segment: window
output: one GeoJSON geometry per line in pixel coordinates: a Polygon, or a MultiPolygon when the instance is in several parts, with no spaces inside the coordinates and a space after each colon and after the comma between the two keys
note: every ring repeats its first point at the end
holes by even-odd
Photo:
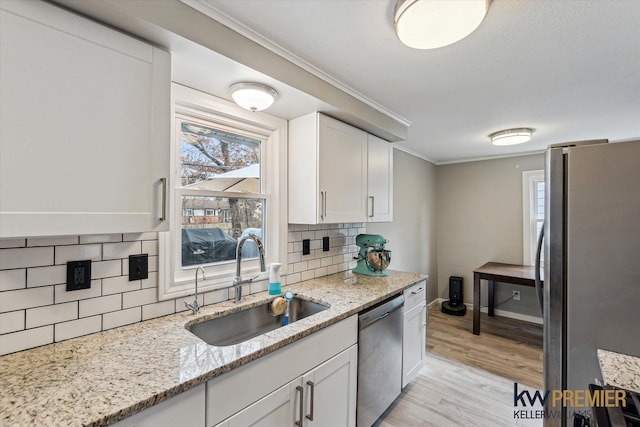
{"type": "MultiPolygon", "coordinates": [[[[178,85],[173,85],[174,107],[170,185],[172,189],[170,197],[171,208],[170,231],[160,235],[160,256],[159,299],[168,299],[192,294],[196,266],[204,266],[207,280],[199,282],[199,293],[230,285],[235,275],[237,241],[249,233],[257,235],[264,244],[266,262],[286,262],[286,173],[286,143],[286,121],[243,110],[231,103],[178,85]]],[[[248,239],[242,249],[243,261],[243,276],[255,275],[259,270],[257,245],[248,239]]]]}
{"type": "Polygon", "coordinates": [[[524,171],[523,174],[523,265],[534,265],[537,249],[538,237],[543,226],[544,222],[545,196],[544,170],[524,171]]]}

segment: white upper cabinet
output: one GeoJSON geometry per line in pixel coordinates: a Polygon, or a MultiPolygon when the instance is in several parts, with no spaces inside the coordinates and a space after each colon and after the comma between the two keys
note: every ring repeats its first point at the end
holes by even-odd
{"type": "Polygon", "coordinates": [[[170,117],[170,56],[167,52],[44,2],[7,0],[0,3],[0,69],[0,237],[10,237],[159,231],[168,229],[166,190],[169,169],[170,117]]]}
{"type": "Polygon", "coordinates": [[[318,113],[313,113],[291,121],[289,125],[289,222],[305,224],[356,222],[366,222],[367,162],[367,133],[334,119],[318,113]]]}
{"type": "Polygon", "coordinates": [[[367,167],[368,173],[368,222],[379,222],[392,221],[393,217],[393,150],[391,144],[384,140],[373,135],[368,135],[368,163],[367,167]]]}
{"type": "Polygon", "coordinates": [[[391,220],[391,153],[389,144],[359,129],[319,113],[314,113],[289,121],[289,219],[289,223],[306,224],[333,223],[348,223],[391,220]],[[373,147],[372,157],[368,155],[368,147],[373,147]],[[369,164],[372,169],[369,175],[369,164]]]}

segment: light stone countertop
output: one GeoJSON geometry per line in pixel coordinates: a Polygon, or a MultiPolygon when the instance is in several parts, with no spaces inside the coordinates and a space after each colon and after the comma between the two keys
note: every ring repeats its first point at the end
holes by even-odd
{"type": "MultiPolygon", "coordinates": [[[[354,274],[349,271],[286,286],[284,290],[292,290],[301,297],[330,305],[329,309],[239,344],[223,347],[211,347],[185,329],[185,325],[196,317],[188,311],[0,357],[0,426],[107,426],[249,362],[352,315],[427,278],[423,275],[389,270],[389,276],[383,278],[354,274]]],[[[197,319],[206,320],[263,303],[274,298],[265,292],[245,296],[241,305],[228,301],[203,307],[197,319]]]]}
{"type": "Polygon", "coordinates": [[[605,350],[598,349],[597,354],[604,382],[609,385],[629,390],[640,393],[640,357],[632,356],[605,350]]]}

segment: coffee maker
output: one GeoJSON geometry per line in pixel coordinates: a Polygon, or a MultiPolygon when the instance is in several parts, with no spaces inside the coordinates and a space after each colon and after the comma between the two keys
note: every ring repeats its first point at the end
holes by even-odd
{"type": "Polygon", "coordinates": [[[388,241],[383,236],[372,234],[359,234],[356,238],[356,243],[360,248],[358,257],[354,258],[358,260],[356,267],[352,271],[355,273],[383,277],[389,275],[385,270],[389,265],[391,258],[391,251],[384,249],[385,245],[388,241]]]}

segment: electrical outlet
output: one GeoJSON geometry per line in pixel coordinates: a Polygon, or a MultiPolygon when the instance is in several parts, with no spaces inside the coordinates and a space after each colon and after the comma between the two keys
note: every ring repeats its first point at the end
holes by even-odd
{"type": "Polygon", "coordinates": [[[66,290],[71,291],[91,288],[91,260],[83,260],[81,261],[71,261],[67,262],[67,275],[66,290]]]}
{"type": "Polygon", "coordinates": [[[518,291],[514,290],[513,293],[513,300],[518,301],[520,300],[520,291],[518,291]]]}
{"type": "Polygon", "coordinates": [[[310,239],[303,239],[302,241],[303,247],[302,254],[305,255],[309,255],[310,253],[310,239]]]}

